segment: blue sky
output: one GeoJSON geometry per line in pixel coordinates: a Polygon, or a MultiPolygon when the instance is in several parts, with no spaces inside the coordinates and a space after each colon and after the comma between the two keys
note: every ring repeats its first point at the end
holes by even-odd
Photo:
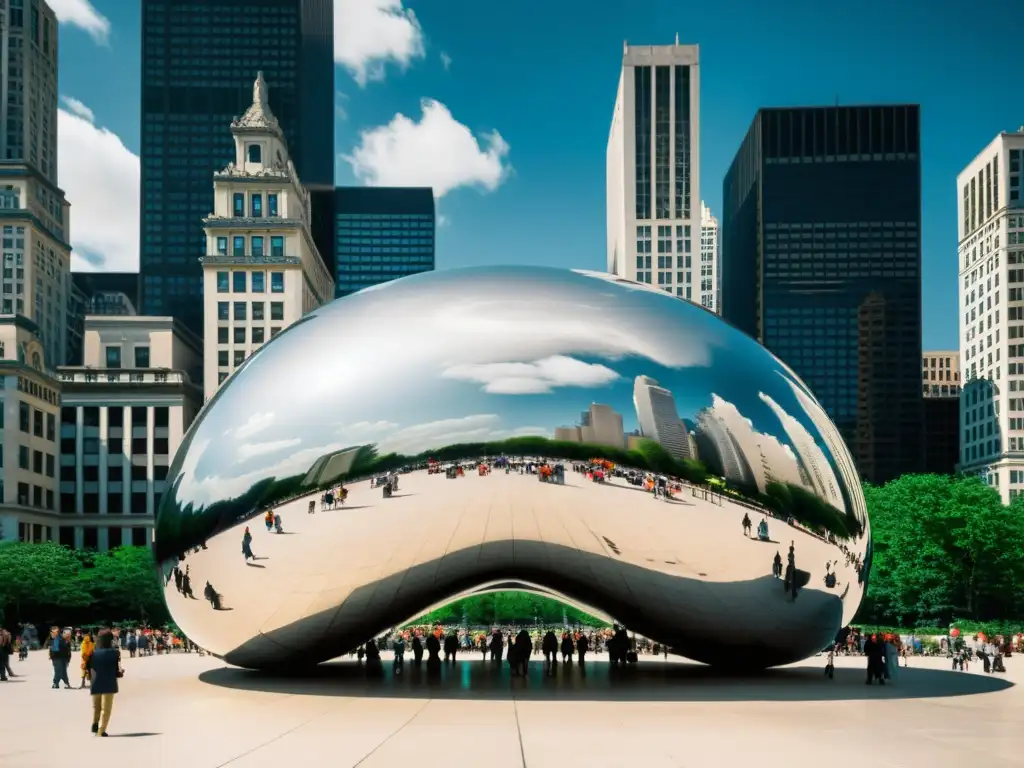
{"type": "MultiPolygon", "coordinates": [[[[721,212],[721,180],[758,106],[914,101],[922,105],[924,312],[925,348],[956,347],[956,175],[997,133],[1023,124],[1014,56],[1020,0],[988,0],[984,15],[952,0],[866,0],[843,5],[810,0],[694,2],[687,0],[523,0],[501,4],[440,0],[335,0],[337,22],[347,33],[338,37],[337,180],[340,184],[404,178],[445,188],[439,203],[438,267],[514,263],[605,269],[604,157],[624,39],[636,44],[697,43],[701,46],[701,194],[717,215],[721,212]],[[434,99],[440,105],[423,112],[422,99],[434,99]],[[346,157],[359,158],[358,175],[346,157]]],[[[61,18],[60,93],[79,102],[77,115],[61,115],[61,181],[72,204],[72,238],[77,248],[121,253],[107,260],[111,268],[123,268],[131,257],[131,155],[139,150],[140,10],[137,0],[49,0],[61,18]],[[85,172],[105,154],[89,149],[93,141],[118,158],[118,172],[85,172]],[[110,210],[94,211],[101,198],[110,210]],[[111,194],[95,194],[101,183],[111,194]]]]}

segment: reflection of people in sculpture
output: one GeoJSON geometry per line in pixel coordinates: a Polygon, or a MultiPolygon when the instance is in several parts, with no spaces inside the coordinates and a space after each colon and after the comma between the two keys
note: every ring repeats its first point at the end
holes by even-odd
{"type": "Polygon", "coordinates": [[[251,546],[252,536],[248,526],[245,529],[242,541],[242,551],[245,559],[247,562],[250,558],[254,560],[256,559],[252,551],[251,546]]]}
{"type": "Polygon", "coordinates": [[[221,605],[220,596],[212,586],[208,580],[204,589],[204,597],[210,602],[213,609],[216,610],[221,610],[221,605]]]}
{"type": "Polygon", "coordinates": [[[315,512],[316,503],[315,500],[309,500],[307,512],[309,514],[314,514],[315,512]]]}
{"type": "Polygon", "coordinates": [[[185,573],[182,574],[182,578],[181,591],[184,596],[188,598],[195,599],[191,587],[191,580],[187,568],[185,573]]]}
{"type": "Polygon", "coordinates": [[[274,513],[272,509],[268,509],[265,515],[265,523],[267,531],[269,532],[273,529],[274,523],[274,513]]]}
{"type": "Polygon", "coordinates": [[[759,524],[758,529],[758,540],[766,542],[770,540],[769,535],[768,526],[766,518],[762,518],[759,524]]]}
{"type": "Polygon", "coordinates": [[[773,562],[773,576],[776,578],[780,578],[782,575],[782,559],[780,554],[777,550],[773,562]]]}
{"type": "Polygon", "coordinates": [[[500,630],[495,629],[490,640],[491,660],[501,662],[503,651],[503,636],[500,630]]]}
{"type": "Polygon", "coordinates": [[[422,660],[423,650],[423,645],[419,629],[416,630],[412,642],[412,649],[414,657],[414,662],[418,667],[422,660]]]}
{"type": "Polygon", "coordinates": [[[787,564],[784,582],[784,591],[791,594],[794,601],[797,596],[797,582],[796,584],[797,572],[795,566],[795,547],[794,542],[791,542],[787,558],[787,564]]]}
{"type": "Polygon", "coordinates": [[[278,513],[274,513],[273,523],[276,533],[280,534],[283,532],[281,515],[278,513]]]}
{"type": "Polygon", "coordinates": [[[558,645],[557,637],[553,631],[549,630],[544,636],[541,649],[543,653],[548,670],[550,670],[557,661],[558,645]]]}
{"type": "Polygon", "coordinates": [[[834,588],[836,585],[836,574],[831,571],[831,562],[826,562],[826,574],[824,578],[824,582],[827,588],[834,588]]]}
{"type": "Polygon", "coordinates": [[[745,536],[749,537],[751,532],[752,526],[752,522],[750,519],[749,514],[745,513],[743,517],[742,522],[743,531],[745,536]]]}
{"type": "Polygon", "coordinates": [[[405,644],[403,636],[398,632],[394,641],[393,642],[393,649],[394,657],[393,668],[396,673],[401,673],[404,665],[404,660],[405,644]]]}
{"type": "Polygon", "coordinates": [[[444,647],[445,662],[454,664],[456,660],[456,656],[458,649],[458,638],[456,633],[453,629],[444,639],[444,647]]]}
{"type": "Polygon", "coordinates": [[[426,637],[426,649],[428,654],[427,663],[428,671],[436,670],[440,668],[441,663],[440,659],[441,643],[439,638],[440,628],[437,628],[426,637]]]}
{"type": "Polygon", "coordinates": [[[586,653],[589,651],[589,641],[586,635],[581,633],[576,643],[576,647],[578,655],[579,663],[581,667],[584,665],[586,653]]]}
{"type": "Polygon", "coordinates": [[[571,664],[574,647],[572,637],[568,632],[564,632],[561,643],[561,651],[563,659],[563,664],[571,664]]]}

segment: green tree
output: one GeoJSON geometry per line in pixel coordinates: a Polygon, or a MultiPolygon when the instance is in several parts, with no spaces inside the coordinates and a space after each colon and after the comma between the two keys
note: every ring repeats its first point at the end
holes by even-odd
{"type": "Polygon", "coordinates": [[[82,569],[82,560],[74,551],[55,543],[27,544],[13,542],[0,545],[0,612],[5,622],[12,625],[29,617],[50,619],[63,610],[82,608],[92,603],[93,598],[80,576],[82,569]]]}
{"type": "Polygon", "coordinates": [[[161,623],[167,616],[158,574],[152,553],[148,547],[120,547],[113,550],[95,555],[93,559],[93,567],[83,573],[90,590],[108,618],[116,620],[131,619],[161,623]]]}

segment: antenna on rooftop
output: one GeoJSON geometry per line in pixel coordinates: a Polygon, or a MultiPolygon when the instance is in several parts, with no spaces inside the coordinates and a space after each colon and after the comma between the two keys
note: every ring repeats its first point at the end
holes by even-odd
{"type": "Polygon", "coordinates": [[[675,35],[675,45],[677,45],[678,46],[680,44],[678,31],[675,35]]]}

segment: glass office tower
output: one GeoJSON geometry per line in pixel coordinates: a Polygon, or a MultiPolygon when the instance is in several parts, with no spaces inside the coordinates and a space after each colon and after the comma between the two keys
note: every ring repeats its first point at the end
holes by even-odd
{"type": "MultiPolygon", "coordinates": [[[[202,219],[213,211],[212,175],[234,159],[234,141],[228,126],[252,103],[252,82],[261,70],[269,86],[271,108],[282,126],[301,181],[310,190],[315,209],[329,210],[334,187],[334,113],[333,0],[142,0],[142,34],[140,292],[144,314],[176,316],[195,332],[202,334],[202,271],[199,261],[206,247],[202,219]]],[[[330,226],[319,228],[318,250],[330,270],[333,243],[330,226]]]]}
{"type": "Polygon", "coordinates": [[[343,187],[335,191],[335,271],[336,297],[342,297],[362,289],[398,278],[435,269],[435,208],[432,188],[343,187]]]}
{"type": "Polygon", "coordinates": [[[879,483],[923,467],[921,380],[921,222],[919,107],[915,105],[760,109],[724,180],[722,315],[760,341],[794,369],[808,385],[841,431],[865,479],[879,483]]]}

